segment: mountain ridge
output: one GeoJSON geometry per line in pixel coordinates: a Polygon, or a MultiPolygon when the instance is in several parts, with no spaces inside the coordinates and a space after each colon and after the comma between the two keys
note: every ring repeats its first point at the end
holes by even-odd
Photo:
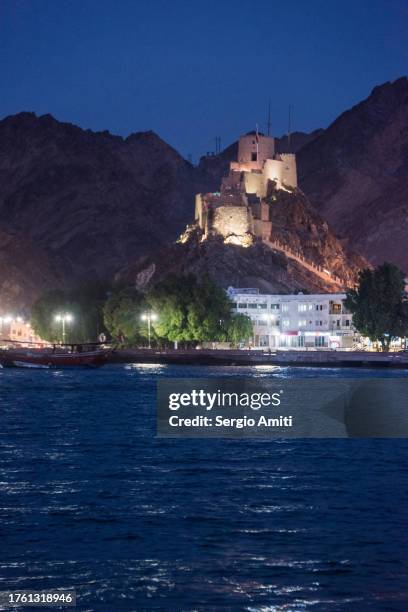
{"type": "Polygon", "coordinates": [[[298,153],[298,172],[300,185],[314,205],[331,224],[337,233],[353,241],[355,247],[375,265],[388,259],[408,271],[408,261],[405,245],[408,228],[407,204],[408,196],[408,77],[401,77],[395,81],[376,86],[367,98],[342,114],[317,138],[303,147],[298,153]]]}
{"type": "MultiPolygon", "coordinates": [[[[10,269],[22,290],[15,293],[6,288],[13,285],[13,278],[0,285],[0,297],[5,304],[26,308],[48,285],[41,270],[46,268],[52,283],[71,285],[88,278],[109,279],[133,261],[174,241],[194,216],[195,193],[217,191],[230,161],[236,157],[236,143],[232,143],[217,156],[203,157],[197,166],[192,165],[153,131],[135,132],[123,138],[106,131],[85,130],[69,122],[60,122],[49,114],[39,116],[31,112],[22,112],[0,120],[0,208],[4,247],[0,256],[5,276],[10,269]],[[21,263],[18,271],[10,265],[9,253],[14,252],[8,235],[25,248],[28,264],[21,263]],[[23,300],[25,276],[28,298],[23,300]]],[[[377,86],[366,99],[343,113],[326,130],[316,130],[310,134],[294,133],[291,142],[297,153],[300,187],[315,208],[330,224],[346,246],[347,242],[375,264],[387,259],[408,270],[405,245],[408,228],[408,79],[403,78],[377,86]]],[[[287,135],[276,140],[277,151],[287,148],[287,135]]]]}

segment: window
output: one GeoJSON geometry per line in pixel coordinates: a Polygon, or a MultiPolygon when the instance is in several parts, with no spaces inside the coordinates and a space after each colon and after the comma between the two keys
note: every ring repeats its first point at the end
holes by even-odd
{"type": "Polygon", "coordinates": [[[288,345],[288,337],[284,336],[280,336],[279,342],[279,346],[282,347],[287,347],[288,345]]]}
{"type": "Polygon", "coordinates": [[[256,152],[252,152],[251,155],[251,161],[257,161],[257,154],[256,152]]]}
{"type": "Polygon", "coordinates": [[[235,302],[234,301],[231,305],[231,308],[236,309],[238,308],[238,304],[235,302]]]}
{"type": "Polygon", "coordinates": [[[305,337],[303,336],[298,336],[298,346],[300,347],[304,347],[305,345],[305,337]]]}
{"type": "Polygon", "coordinates": [[[282,321],[284,327],[288,327],[290,322],[289,319],[283,319],[283,323],[282,321]]]}
{"type": "Polygon", "coordinates": [[[319,336],[315,337],[315,346],[318,347],[324,347],[325,345],[325,337],[323,336],[319,336]]]}
{"type": "Polygon", "coordinates": [[[239,303],[238,306],[239,309],[245,309],[247,308],[247,304],[245,303],[239,303]]]}
{"type": "Polygon", "coordinates": [[[345,321],[345,326],[348,326],[346,327],[350,326],[350,321],[351,320],[347,319],[345,321]]]}
{"type": "Polygon", "coordinates": [[[307,308],[306,304],[299,304],[298,307],[298,312],[305,312],[307,308]]]}
{"type": "Polygon", "coordinates": [[[303,319],[298,321],[298,326],[301,327],[305,327],[307,323],[307,321],[303,319]]]}
{"type": "Polygon", "coordinates": [[[282,310],[283,312],[287,312],[289,309],[289,305],[287,304],[283,304],[282,306],[282,310]]]}
{"type": "Polygon", "coordinates": [[[252,309],[256,309],[258,308],[258,304],[256,303],[248,303],[248,308],[252,309]]]}
{"type": "Polygon", "coordinates": [[[259,306],[260,309],[265,309],[267,308],[267,304],[265,303],[260,303],[259,306]]]}
{"type": "Polygon", "coordinates": [[[270,308],[273,310],[279,310],[280,306],[279,304],[271,304],[270,308]]]}

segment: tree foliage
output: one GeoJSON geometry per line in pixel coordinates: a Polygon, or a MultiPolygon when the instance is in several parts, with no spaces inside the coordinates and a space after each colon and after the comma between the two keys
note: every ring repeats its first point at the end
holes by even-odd
{"type": "Polygon", "coordinates": [[[139,345],[146,342],[148,335],[147,322],[142,320],[142,313],[153,312],[158,317],[151,323],[151,340],[162,342],[203,342],[230,341],[235,345],[248,340],[252,335],[252,323],[246,315],[232,313],[232,305],[225,291],[216,285],[207,277],[199,279],[192,275],[178,277],[170,276],[153,287],[147,294],[143,295],[132,288],[117,287],[108,291],[100,286],[84,285],[73,291],[55,291],[47,293],[38,300],[32,310],[32,323],[36,332],[45,339],[52,341],[61,341],[61,324],[55,321],[55,314],[67,312],[73,315],[73,323],[66,326],[66,342],[94,342],[101,331],[107,333],[114,339],[119,339],[129,345],[139,345]]]}
{"type": "Polygon", "coordinates": [[[191,274],[186,276],[177,277],[171,276],[154,287],[146,297],[151,309],[157,313],[158,319],[154,326],[159,337],[171,341],[209,342],[230,340],[235,341],[239,336],[239,341],[248,339],[252,334],[252,323],[242,320],[248,318],[243,315],[233,315],[231,311],[231,303],[224,290],[216,285],[206,276],[200,280],[191,274]],[[237,316],[237,321],[233,324],[237,316]]]}
{"type": "Polygon", "coordinates": [[[353,315],[353,324],[360,333],[374,342],[380,342],[383,351],[388,351],[393,339],[408,336],[408,304],[404,295],[405,284],[404,275],[402,271],[394,265],[389,263],[384,263],[374,270],[366,269],[360,272],[358,288],[348,291],[345,305],[353,315]]]}
{"type": "Polygon", "coordinates": [[[123,341],[128,344],[139,344],[147,335],[144,324],[141,320],[144,304],[144,300],[142,295],[134,289],[130,288],[126,288],[112,291],[103,308],[103,315],[104,323],[112,338],[123,341]]]}
{"type": "Polygon", "coordinates": [[[62,342],[62,324],[55,320],[56,315],[64,313],[72,314],[73,319],[71,323],[67,323],[65,327],[66,335],[66,342],[95,342],[100,333],[105,333],[106,329],[103,322],[102,310],[107,294],[106,286],[98,282],[84,284],[72,290],[56,290],[47,292],[36,301],[32,308],[31,315],[31,323],[36,333],[46,340],[53,342],[62,342]]]}
{"type": "Polygon", "coordinates": [[[227,327],[227,337],[230,342],[235,346],[237,346],[241,343],[245,343],[252,337],[253,333],[253,325],[251,319],[246,315],[238,313],[232,316],[229,321],[227,327]]]}

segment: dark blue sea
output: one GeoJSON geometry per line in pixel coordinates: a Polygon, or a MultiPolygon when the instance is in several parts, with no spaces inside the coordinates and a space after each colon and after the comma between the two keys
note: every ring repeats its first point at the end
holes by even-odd
{"type": "Polygon", "coordinates": [[[0,590],[75,588],[80,611],[161,610],[242,610],[262,612],[408,610],[408,441],[394,439],[338,440],[173,440],[155,438],[156,386],[157,377],[220,377],[407,376],[408,373],[361,370],[323,370],[279,368],[235,368],[111,366],[97,370],[64,371],[0,370],[0,530],[0,590]]]}

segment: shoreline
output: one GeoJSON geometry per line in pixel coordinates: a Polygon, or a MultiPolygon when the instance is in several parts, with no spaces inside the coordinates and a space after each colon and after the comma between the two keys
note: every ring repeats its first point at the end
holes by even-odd
{"type": "Polygon", "coordinates": [[[264,365],[314,367],[334,367],[391,368],[408,369],[408,352],[382,353],[377,353],[342,351],[278,351],[270,353],[259,351],[203,349],[157,351],[153,349],[117,349],[109,356],[108,363],[132,363],[184,365],[227,366],[249,366],[264,365]]]}

